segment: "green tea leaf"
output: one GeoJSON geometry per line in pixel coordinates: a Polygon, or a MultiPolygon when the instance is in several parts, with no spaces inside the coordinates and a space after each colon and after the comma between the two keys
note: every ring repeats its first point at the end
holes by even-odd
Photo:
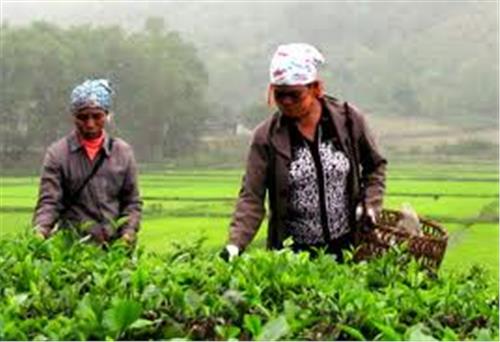
{"type": "Polygon", "coordinates": [[[383,340],[387,340],[392,341],[401,340],[402,337],[395,331],[393,327],[383,324],[379,322],[373,322],[377,329],[381,331],[382,334],[381,339],[383,340]]]}
{"type": "Polygon", "coordinates": [[[29,295],[28,293],[22,293],[14,296],[15,303],[20,306],[22,306],[27,299],[28,299],[29,295]]]}
{"type": "Polygon", "coordinates": [[[118,338],[119,338],[124,331],[133,323],[139,318],[142,310],[141,304],[135,301],[131,300],[117,300],[113,305],[111,309],[106,310],[104,314],[104,326],[113,334],[118,338]]]}
{"type": "Polygon", "coordinates": [[[261,332],[262,330],[262,326],[261,319],[256,315],[252,315],[246,314],[244,317],[244,326],[252,335],[254,337],[258,336],[261,332]]]}
{"type": "Polygon", "coordinates": [[[294,319],[294,318],[299,310],[299,307],[289,300],[286,300],[284,303],[284,312],[287,319],[288,320],[294,319]]]}
{"type": "Polygon", "coordinates": [[[443,335],[441,340],[446,341],[456,341],[460,340],[459,336],[450,328],[449,327],[445,327],[443,331],[443,335]]]}
{"type": "Polygon", "coordinates": [[[45,336],[41,334],[39,334],[37,335],[34,337],[33,336],[33,341],[47,341],[50,339],[45,336]]]}
{"type": "Polygon", "coordinates": [[[129,329],[138,329],[150,326],[154,324],[154,321],[143,319],[137,319],[136,321],[132,323],[129,327],[129,329]]]}
{"type": "Polygon", "coordinates": [[[143,265],[139,265],[137,269],[132,275],[132,283],[134,288],[140,293],[143,291],[147,283],[148,277],[149,279],[149,274],[145,267],[143,265]]]}
{"type": "Polygon", "coordinates": [[[407,330],[405,334],[405,338],[406,340],[415,341],[436,341],[436,339],[431,335],[425,332],[426,328],[423,324],[419,323],[411,327],[407,330]]]}
{"type": "Polygon", "coordinates": [[[480,328],[475,331],[475,336],[476,336],[475,340],[478,341],[489,341],[493,340],[490,330],[485,328],[480,328]]]}
{"type": "Polygon", "coordinates": [[[275,341],[280,339],[284,336],[289,333],[290,329],[288,324],[284,315],[280,315],[280,316],[274,319],[267,322],[262,329],[262,332],[257,336],[256,340],[261,341],[275,341]]]}
{"type": "Polygon", "coordinates": [[[215,329],[216,333],[221,337],[226,340],[229,340],[234,338],[238,336],[240,332],[240,328],[233,326],[225,326],[219,325],[215,327],[215,329]]]}
{"type": "Polygon", "coordinates": [[[352,337],[357,340],[361,340],[362,341],[366,340],[366,339],[360,331],[354,328],[347,325],[341,324],[337,324],[337,327],[341,330],[348,334],[352,337]]]}

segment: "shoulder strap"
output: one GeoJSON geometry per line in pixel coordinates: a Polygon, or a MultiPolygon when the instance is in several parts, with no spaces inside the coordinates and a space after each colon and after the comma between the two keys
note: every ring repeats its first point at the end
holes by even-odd
{"type": "MultiPolygon", "coordinates": [[[[94,176],[102,165],[105,158],[105,153],[101,152],[98,159],[94,164],[92,169],[88,176],[87,176],[70,198],[70,200],[74,200],[79,197],[82,191],[89,182],[94,176]]],[[[114,142],[113,138],[109,138],[109,148],[111,151],[114,142]]]]}

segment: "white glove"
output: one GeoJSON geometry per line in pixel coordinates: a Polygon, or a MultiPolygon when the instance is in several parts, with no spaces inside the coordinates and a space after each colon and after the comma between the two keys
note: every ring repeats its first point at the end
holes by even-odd
{"type": "MultiPolygon", "coordinates": [[[[371,207],[366,207],[366,216],[370,221],[372,224],[376,224],[376,215],[374,209],[371,207]]],[[[357,206],[355,214],[356,218],[356,221],[360,221],[363,215],[363,206],[361,203],[357,206]]]]}
{"type": "Polygon", "coordinates": [[[225,251],[222,252],[221,255],[222,258],[227,261],[232,261],[235,257],[239,255],[239,249],[236,245],[230,244],[225,247],[225,251]]]}
{"type": "Polygon", "coordinates": [[[239,255],[239,249],[236,245],[230,244],[226,246],[226,250],[227,249],[231,260],[235,257],[239,255]]]}

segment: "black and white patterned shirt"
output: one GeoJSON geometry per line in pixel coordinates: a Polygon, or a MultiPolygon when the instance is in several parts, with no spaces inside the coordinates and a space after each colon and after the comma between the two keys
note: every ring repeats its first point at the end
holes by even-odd
{"type": "Polygon", "coordinates": [[[347,182],[350,166],[349,160],[336,143],[335,132],[332,120],[323,112],[322,117],[318,125],[314,141],[312,142],[303,137],[295,125],[291,125],[290,135],[292,148],[292,160],[290,165],[288,179],[290,192],[289,201],[289,214],[286,221],[286,225],[289,234],[293,237],[294,243],[312,245],[323,244],[328,240],[336,239],[348,232],[349,228],[348,219],[348,205],[347,182]]]}

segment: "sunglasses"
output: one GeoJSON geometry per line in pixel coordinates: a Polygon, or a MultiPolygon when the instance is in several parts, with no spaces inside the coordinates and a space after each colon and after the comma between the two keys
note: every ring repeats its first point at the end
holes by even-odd
{"type": "Polygon", "coordinates": [[[274,97],[276,101],[282,101],[286,99],[287,98],[293,102],[298,102],[302,100],[306,95],[309,90],[310,89],[311,89],[312,84],[309,84],[305,86],[307,88],[291,90],[287,89],[274,89],[274,97]]]}
{"type": "Polygon", "coordinates": [[[96,113],[86,114],[80,113],[82,114],[77,114],[76,113],[75,118],[80,121],[84,121],[84,122],[89,120],[92,119],[95,121],[98,121],[103,120],[106,114],[102,113],[96,113]]]}
{"type": "Polygon", "coordinates": [[[296,102],[300,101],[304,97],[305,91],[291,91],[275,90],[274,92],[274,96],[277,102],[278,101],[283,101],[288,98],[290,100],[294,102],[296,102]]]}

